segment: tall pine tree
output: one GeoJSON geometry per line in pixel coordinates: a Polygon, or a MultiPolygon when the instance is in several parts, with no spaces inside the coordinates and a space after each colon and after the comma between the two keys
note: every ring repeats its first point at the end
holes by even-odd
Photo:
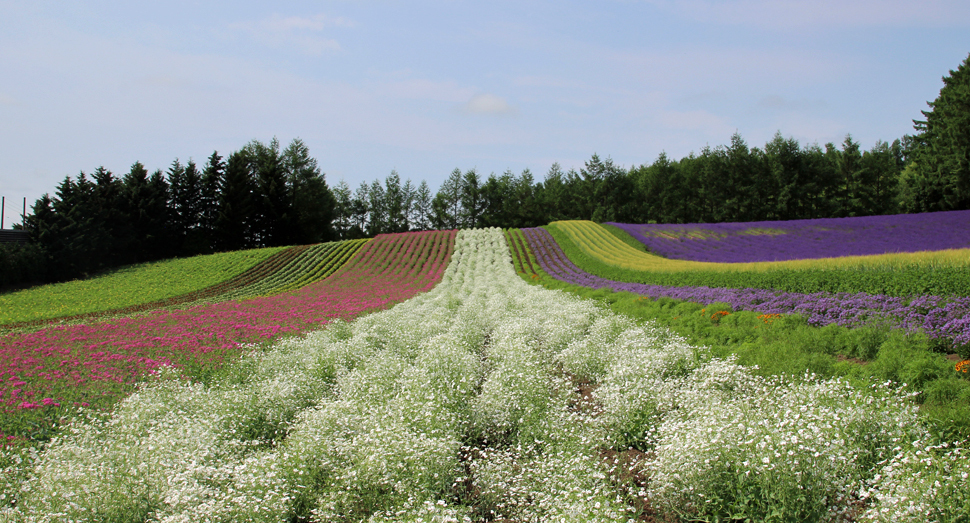
{"type": "Polygon", "coordinates": [[[325,176],[321,171],[316,160],[310,156],[308,148],[302,140],[294,139],[283,152],[282,157],[291,196],[291,242],[299,244],[317,243],[334,239],[332,225],[336,201],[325,180],[325,176]]]}
{"type": "Polygon", "coordinates": [[[918,134],[916,138],[918,143],[914,160],[918,200],[906,205],[911,209],[920,212],[940,210],[970,209],[970,54],[958,68],[942,79],[944,84],[937,99],[928,103],[930,110],[922,112],[926,120],[913,122],[918,134]]]}
{"type": "Polygon", "coordinates": [[[219,189],[218,213],[215,221],[214,242],[217,250],[237,250],[254,246],[255,242],[252,233],[254,210],[254,182],[250,168],[251,162],[245,151],[236,151],[229,156],[219,189]]]}

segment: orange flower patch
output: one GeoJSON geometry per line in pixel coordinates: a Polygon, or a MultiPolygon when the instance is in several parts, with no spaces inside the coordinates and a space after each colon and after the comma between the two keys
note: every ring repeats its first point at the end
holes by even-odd
{"type": "Polygon", "coordinates": [[[776,319],[781,318],[781,314],[774,313],[776,314],[762,314],[757,317],[760,319],[766,324],[770,324],[776,319]]]}

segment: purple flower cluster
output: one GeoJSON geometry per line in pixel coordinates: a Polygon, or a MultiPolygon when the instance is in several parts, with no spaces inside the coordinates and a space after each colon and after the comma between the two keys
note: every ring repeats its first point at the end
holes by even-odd
{"type": "Polygon", "coordinates": [[[672,287],[613,281],[589,274],[576,267],[566,256],[550,234],[542,228],[522,229],[530,247],[542,269],[551,276],[565,282],[595,289],[606,288],[616,291],[625,291],[654,298],[665,297],[704,304],[719,302],[727,303],[736,311],[745,310],[771,314],[783,314],[798,313],[805,317],[810,325],[822,326],[834,323],[844,326],[857,326],[870,323],[883,323],[912,332],[922,329],[929,337],[949,340],[956,346],[970,344],[970,298],[945,298],[937,296],[920,296],[913,299],[863,293],[821,293],[805,294],[756,289],[713,288],[704,286],[692,287],[672,287]]]}
{"type": "Polygon", "coordinates": [[[734,263],[789,260],[906,252],[932,251],[970,247],[970,211],[948,211],[931,213],[803,220],[705,224],[632,224],[610,223],[625,231],[642,243],[652,252],[667,258],[707,262],[734,263]]]}

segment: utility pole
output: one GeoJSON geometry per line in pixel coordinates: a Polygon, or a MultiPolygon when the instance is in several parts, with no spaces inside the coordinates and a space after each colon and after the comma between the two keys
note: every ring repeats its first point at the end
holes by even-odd
{"type": "Polygon", "coordinates": [[[0,230],[4,229],[3,228],[3,222],[5,211],[5,197],[0,197],[0,230]]]}

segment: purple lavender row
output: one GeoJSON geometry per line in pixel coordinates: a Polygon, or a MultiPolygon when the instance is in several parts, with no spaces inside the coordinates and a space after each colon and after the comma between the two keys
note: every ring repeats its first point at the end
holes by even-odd
{"type": "Polygon", "coordinates": [[[595,289],[607,288],[656,298],[665,297],[704,304],[720,302],[729,304],[735,311],[746,310],[769,314],[783,314],[798,313],[805,317],[810,325],[822,326],[834,323],[843,326],[857,326],[872,323],[883,323],[912,332],[922,329],[929,337],[951,340],[957,346],[970,343],[970,298],[944,298],[937,296],[923,296],[904,298],[862,293],[821,293],[804,294],[747,288],[743,289],[680,286],[661,286],[608,280],[582,271],[569,260],[550,234],[542,228],[522,229],[530,247],[542,269],[554,278],[569,283],[595,289]]]}
{"type": "Polygon", "coordinates": [[[625,231],[659,255],[673,259],[726,263],[788,260],[906,252],[932,251],[970,247],[970,211],[948,211],[931,213],[823,219],[705,224],[632,224],[610,223],[625,231]],[[687,238],[691,232],[696,237],[687,238]]]}

